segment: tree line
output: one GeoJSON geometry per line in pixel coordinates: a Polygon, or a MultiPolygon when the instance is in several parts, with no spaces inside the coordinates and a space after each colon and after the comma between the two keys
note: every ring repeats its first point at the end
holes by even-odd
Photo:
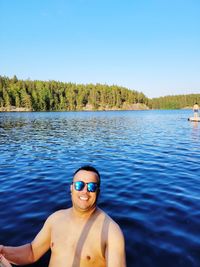
{"type": "Polygon", "coordinates": [[[83,85],[85,84],[66,83],[57,81],[21,80],[16,77],[10,78],[4,76],[0,76],[0,110],[12,110],[13,107],[18,108],[22,108],[33,111],[61,111],[92,110],[126,109],[132,105],[138,103],[144,104],[151,109],[177,109],[189,107],[192,107],[196,102],[200,104],[200,94],[181,95],[160,97],[151,99],[146,97],[143,93],[123,87],[115,85],[110,86],[99,84],[91,84],[83,85]]]}
{"type": "Polygon", "coordinates": [[[196,103],[200,104],[200,94],[190,94],[186,95],[181,95],[167,96],[156,98],[149,100],[149,107],[153,109],[174,109],[191,108],[196,103]]]}
{"type": "Polygon", "coordinates": [[[92,109],[94,110],[115,109],[122,109],[129,105],[136,103],[142,103],[148,105],[148,98],[142,93],[122,87],[114,85],[111,86],[99,84],[91,84],[83,85],[85,84],[66,83],[57,81],[19,80],[15,75],[12,79],[4,76],[0,76],[0,109],[9,110],[13,107],[18,108],[23,108],[27,110],[38,111],[68,111],[92,109]]]}

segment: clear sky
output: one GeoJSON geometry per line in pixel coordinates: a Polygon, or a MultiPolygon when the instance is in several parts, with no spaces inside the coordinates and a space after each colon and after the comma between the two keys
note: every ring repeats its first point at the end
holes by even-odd
{"type": "Polygon", "coordinates": [[[0,0],[0,75],[11,77],[15,75],[20,79],[55,80],[64,82],[113,84],[122,86],[142,92],[149,97],[180,94],[200,93],[200,0],[0,0]]]}

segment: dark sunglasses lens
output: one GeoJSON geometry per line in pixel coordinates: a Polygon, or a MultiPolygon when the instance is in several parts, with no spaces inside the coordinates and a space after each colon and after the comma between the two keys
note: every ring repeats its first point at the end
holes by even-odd
{"type": "Polygon", "coordinates": [[[84,182],[80,181],[76,181],[78,182],[74,182],[74,184],[75,190],[79,191],[83,190],[84,186],[85,186],[84,182]]]}
{"type": "Polygon", "coordinates": [[[95,183],[91,183],[93,182],[89,183],[88,184],[87,188],[89,192],[95,192],[97,189],[97,184],[95,183]]]}

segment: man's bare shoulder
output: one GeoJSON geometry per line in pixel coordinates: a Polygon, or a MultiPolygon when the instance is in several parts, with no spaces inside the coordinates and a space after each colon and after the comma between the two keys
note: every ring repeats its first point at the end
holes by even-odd
{"type": "Polygon", "coordinates": [[[62,219],[66,219],[69,215],[69,211],[70,213],[71,208],[67,209],[65,209],[59,210],[53,213],[47,218],[46,222],[50,224],[59,223],[57,222],[64,220],[62,219]]]}
{"type": "Polygon", "coordinates": [[[105,224],[109,225],[109,229],[113,231],[116,231],[121,233],[121,231],[120,227],[117,222],[112,219],[109,215],[99,208],[98,207],[98,212],[102,215],[100,216],[104,216],[104,218],[105,224]]]}

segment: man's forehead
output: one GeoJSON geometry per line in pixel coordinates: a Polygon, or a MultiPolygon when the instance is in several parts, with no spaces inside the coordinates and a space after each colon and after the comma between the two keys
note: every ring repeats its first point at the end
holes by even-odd
{"type": "Polygon", "coordinates": [[[83,179],[92,179],[96,181],[100,180],[99,179],[98,176],[95,172],[91,171],[83,170],[78,171],[74,176],[74,179],[72,180],[83,179]]]}

